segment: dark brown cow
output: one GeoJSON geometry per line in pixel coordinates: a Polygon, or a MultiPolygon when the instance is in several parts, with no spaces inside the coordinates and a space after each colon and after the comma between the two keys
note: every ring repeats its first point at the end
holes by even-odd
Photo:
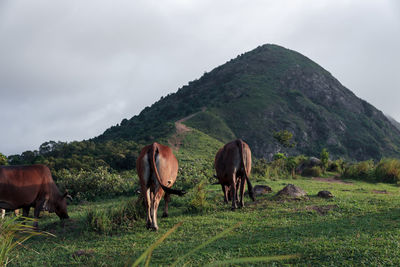
{"type": "MultiPolygon", "coordinates": [[[[44,165],[33,165],[29,166],[0,166],[0,208],[8,210],[15,210],[21,208],[23,209],[23,216],[28,217],[31,206],[35,208],[34,217],[38,218],[41,210],[47,210],[50,212],[54,212],[58,215],[60,219],[65,219],[69,218],[67,211],[67,206],[66,202],[67,192],[63,195],[60,193],[52,178],[51,173],[48,167],[44,165]]],[[[33,225],[37,227],[37,221],[33,225]]]]}
{"type": "Polygon", "coordinates": [[[156,143],[152,144],[144,147],[140,154],[136,165],[141,187],[141,192],[144,197],[147,211],[147,221],[146,225],[148,229],[158,230],[157,219],[157,212],[159,203],[165,192],[164,201],[165,199],[165,205],[163,217],[168,217],[168,203],[170,199],[169,194],[176,194],[181,196],[185,194],[185,191],[170,189],[176,180],[178,169],[178,162],[172,151],[169,147],[156,143]]]}
{"type": "Polygon", "coordinates": [[[215,167],[217,175],[216,176],[220,183],[224,194],[224,199],[225,203],[228,203],[228,195],[229,193],[232,200],[232,210],[236,210],[238,200],[237,193],[240,187],[240,201],[239,203],[240,207],[244,207],[244,188],[247,180],[249,195],[255,201],[252,186],[249,179],[251,168],[251,151],[248,145],[240,139],[238,139],[227,144],[218,151],[215,158],[215,167]]]}

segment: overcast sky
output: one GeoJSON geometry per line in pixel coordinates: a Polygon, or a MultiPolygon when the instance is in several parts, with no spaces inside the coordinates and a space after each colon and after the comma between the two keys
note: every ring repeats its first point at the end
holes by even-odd
{"type": "Polygon", "coordinates": [[[344,85],[360,97],[400,121],[400,6],[399,1],[371,0],[250,0],[189,0],[81,1],[38,1],[1,0],[0,5],[0,112],[1,116],[0,137],[0,152],[8,155],[36,149],[47,140],[64,141],[82,140],[97,136],[109,127],[118,123],[124,118],[130,118],[165,95],[172,92],[232,58],[266,43],[277,44],[302,53],[329,71],[344,85]]]}

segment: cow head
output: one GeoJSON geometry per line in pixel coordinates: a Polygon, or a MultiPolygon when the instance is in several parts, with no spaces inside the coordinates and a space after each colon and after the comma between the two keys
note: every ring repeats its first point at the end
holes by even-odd
{"type": "Polygon", "coordinates": [[[54,212],[58,215],[60,219],[68,219],[69,217],[67,211],[67,205],[66,198],[70,198],[72,197],[68,195],[68,192],[65,192],[64,195],[60,195],[54,202],[54,212]]]}

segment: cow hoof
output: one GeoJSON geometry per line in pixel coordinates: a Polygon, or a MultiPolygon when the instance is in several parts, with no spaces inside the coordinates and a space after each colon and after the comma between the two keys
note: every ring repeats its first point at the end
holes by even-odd
{"type": "Polygon", "coordinates": [[[154,231],[158,231],[158,226],[152,226],[151,225],[150,230],[154,231]]]}
{"type": "Polygon", "coordinates": [[[163,213],[162,216],[162,218],[164,218],[168,217],[168,214],[167,213],[163,213]]]}
{"type": "Polygon", "coordinates": [[[233,207],[232,206],[231,211],[235,211],[237,207],[233,207]]]}

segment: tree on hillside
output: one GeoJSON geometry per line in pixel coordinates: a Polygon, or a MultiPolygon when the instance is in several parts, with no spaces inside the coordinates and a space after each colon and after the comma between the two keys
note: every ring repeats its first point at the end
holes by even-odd
{"type": "Polygon", "coordinates": [[[4,154],[0,153],[0,165],[7,165],[8,163],[8,162],[7,158],[4,154]]]}
{"type": "Polygon", "coordinates": [[[328,166],[329,160],[329,153],[326,148],[323,148],[321,152],[320,157],[322,168],[323,173],[325,173],[326,170],[328,166]]]}
{"type": "Polygon", "coordinates": [[[282,131],[275,132],[273,133],[273,137],[283,146],[289,148],[293,148],[296,144],[296,143],[292,141],[293,135],[294,134],[289,131],[285,130],[280,130],[282,131]]]}

